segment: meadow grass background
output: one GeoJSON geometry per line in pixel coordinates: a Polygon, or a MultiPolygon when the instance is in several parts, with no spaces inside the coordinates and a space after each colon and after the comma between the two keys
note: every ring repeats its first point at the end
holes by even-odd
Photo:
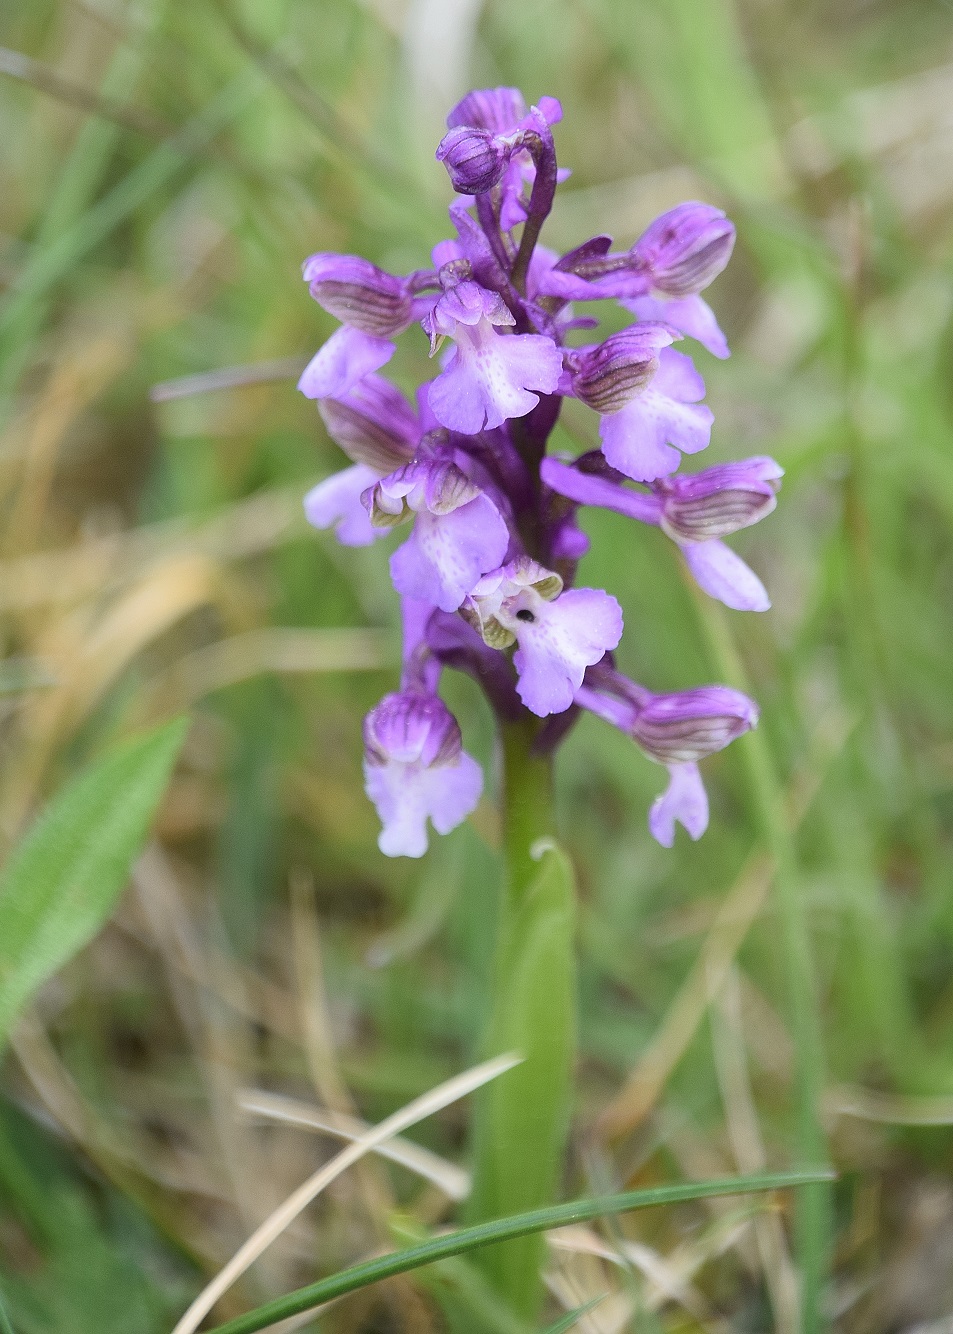
{"type": "MultiPolygon", "coordinates": [[[[765,616],[723,613],[692,594],[664,537],[594,512],[583,581],[613,591],[627,615],[621,668],[658,690],[724,679],[748,686],[763,708],[760,732],[705,764],[713,821],[704,840],[665,852],[649,840],[645,815],[661,776],[624,738],[585,718],[559,755],[559,804],[580,881],[581,1060],[567,1195],[797,1164],[797,1068],[816,1086],[834,1188],[826,1311],[849,1334],[953,1330],[953,379],[953,5],[935,0],[411,0],[8,1],[0,11],[0,486],[3,504],[0,828],[7,847],[70,775],[115,738],[187,710],[193,726],[153,838],[110,927],[42,993],[17,1030],[0,1072],[0,1289],[17,1334],[161,1334],[260,1219],[330,1152],[326,1139],[236,1114],[238,1089],[267,1089],[378,1118],[474,1060],[486,1002],[497,880],[493,784],[473,819],[417,863],[384,860],[360,779],[360,715],[396,681],[397,625],[384,548],[349,552],[304,525],[299,496],[342,461],[293,379],[335,324],[307,296],[298,265],[314,249],[354,250],[395,271],[420,266],[445,231],[449,184],[432,157],[447,106],[469,87],[505,83],[562,98],[558,158],[573,169],[543,240],[564,249],[601,230],[628,245],[657,213],[689,197],[724,206],[739,227],[734,261],[709,293],[735,352],[727,363],[697,352],[717,421],[706,463],[768,452],[787,469],[778,512],[734,543],[770,586],[775,608],[765,616]],[[252,364],[260,383],[191,385],[180,379],[252,364]],[[791,917],[807,922],[809,951],[791,964],[791,917]]],[[[793,1329],[789,1199],[764,1212],[743,1201],[710,1201],[621,1220],[603,1235],[637,1241],[626,1268],[566,1248],[553,1251],[554,1310],[611,1291],[579,1328],[652,1331],[793,1329]]],[[[402,1170],[367,1164],[320,1200],[218,1308],[224,1317],[454,1215],[443,1195],[402,1170]]],[[[342,1304],[327,1324],[359,1332],[510,1329],[462,1260],[342,1304]]],[[[465,679],[446,687],[470,748],[493,770],[491,718],[465,679]]],[[[463,1104],[414,1132],[445,1159],[460,1161],[467,1127],[463,1104]]],[[[407,335],[394,366],[405,387],[426,373],[425,340],[407,335]]],[[[593,436],[587,414],[567,411],[560,443],[573,447],[593,436]]]]}

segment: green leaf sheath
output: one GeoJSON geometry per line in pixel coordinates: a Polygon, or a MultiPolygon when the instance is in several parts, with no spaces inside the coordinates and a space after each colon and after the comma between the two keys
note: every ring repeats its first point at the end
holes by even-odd
{"type": "Polygon", "coordinates": [[[831,1180],[831,1171],[820,1168],[697,1183],[679,1184],[577,1201],[480,1224],[353,1266],[330,1277],[287,1294],[213,1329],[209,1334],[254,1334],[270,1325],[313,1308],[368,1285],[442,1259],[482,1247],[625,1211],[719,1196],[767,1191],[831,1180]]]}
{"type": "MultiPolygon", "coordinates": [[[[548,762],[531,756],[531,729],[513,726],[504,736],[504,834],[505,880],[500,912],[494,994],[485,1047],[486,1054],[514,1050],[526,1057],[523,1063],[480,1092],[475,1121],[474,1189],[468,1212],[470,1221],[498,1217],[551,1203],[557,1194],[569,1121],[576,1043],[575,910],[572,868],[563,853],[552,844],[551,777],[548,762]],[[548,849],[532,857],[534,844],[549,838],[548,849]]],[[[482,1253],[479,1262],[490,1280],[517,1313],[532,1320],[541,1299],[542,1240],[533,1233],[520,1240],[482,1253]]]]}
{"type": "Polygon", "coordinates": [[[133,859],[144,840],[185,735],[187,720],[179,720],[131,739],[94,763],[57,795],[12,854],[0,878],[0,1048],[5,1043],[17,1014],[41,984],[94,936],[108,918],[125,883],[133,859]]]}

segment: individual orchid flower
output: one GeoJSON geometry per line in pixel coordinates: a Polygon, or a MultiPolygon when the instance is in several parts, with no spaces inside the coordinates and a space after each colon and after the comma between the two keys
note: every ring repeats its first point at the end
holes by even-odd
{"type": "Polygon", "coordinates": [[[337,398],[329,398],[319,403],[319,409],[330,436],[354,462],[354,466],[333,475],[313,487],[305,497],[304,506],[308,522],[320,529],[333,527],[340,543],[351,546],[366,546],[385,535],[385,530],[372,526],[362,499],[363,494],[383,476],[412,459],[421,434],[420,424],[414,411],[397,389],[378,376],[371,374],[337,398]]]}
{"type": "Polygon", "coordinates": [[[715,466],[699,473],[660,479],[654,487],[661,504],[660,526],[673,541],[677,542],[696,581],[704,591],[735,610],[765,611],[771,606],[765,586],[744,561],[720,539],[759,521],[774,510],[783,469],[770,457],[756,457],[741,462],[715,466]]]}
{"type": "Polygon", "coordinates": [[[477,762],[463,750],[459,724],[438,696],[413,690],[405,690],[386,696],[364,719],[364,770],[366,790],[378,812],[383,827],[377,843],[386,856],[420,857],[428,850],[427,819],[441,835],[450,832],[474,810],[482,791],[482,772],[477,762]]]}
{"type": "Polygon", "coordinates": [[[437,454],[419,456],[367,489],[362,499],[373,526],[385,530],[414,518],[412,536],[392,555],[390,565],[393,584],[400,594],[430,602],[444,611],[455,611],[486,572],[496,568],[503,560],[510,542],[510,532],[493,501],[450,460],[437,454]]]}
{"type": "Polygon", "coordinates": [[[601,415],[600,433],[603,453],[611,466],[635,481],[649,482],[672,473],[679,467],[682,453],[693,454],[705,449],[710,442],[713,413],[701,401],[705,391],[704,383],[689,357],[670,348],[660,350],[658,370],[643,390],[617,411],[601,415]]]}
{"type": "Polygon", "coordinates": [[[380,369],[390,360],[396,347],[392,340],[425,314],[435,298],[416,295],[421,285],[433,285],[433,275],[425,272],[399,279],[360,257],[323,252],[312,255],[303,265],[303,276],[315,301],[341,321],[343,327],[335,332],[310,361],[298,381],[298,389],[308,398],[342,397],[366,376],[380,369]]]}
{"type": "Polygon", "coordinates": [[[677,334],[662,324],[635,325],[597,344],[564,353],[564,387],[599,413],[603,451],[610,465],[633,480],[648,482],[677,470],[682,452],[695,453],[709,445],[713,414],[699,401],[704,395],[704,384],[688,357],[669,349],[677,334]]]}
{"type": "Polygon", "coordinates": [[[735,239],[735,228],[721,210],[697,201],[677,206],[652,223],[632,248],[632,254],[648,276],[650,286],[645,296],[624,300],[623,304],[641,319],[664,321],[698,341],[717,358],[729,357],[728,345],[711,309],[699,294],[725,267],[731,255],[735,239]]]}
{"type": "Polygon", "coordinates": [[[597,237],[565,255],[543,279],[541,290],[547,295],[565,300],[615,298],[642,320],[663,322],[700,342],[714,355],[723,359],[729,355],[728,345],[712,311],[699,294],[726,266],[734,244],[735,228],[722,211],[704,203],[691,202],[677,206],[654,221],[627,252],[611,253],[611,237],[597,237]]]}
{"type": "Polygon", "coordinates": [[[446,368],[431,384],[427,401],[436,419],[447,429],[469,435],[500,426],[504,421],[526,415],[537,403],[539,393],[554,393],[562,371],[562,355],[550,337],[536,334],[500,334],[497,329],[513,327],[515,318],[500,296],[471,280],[468,261],[453,261],[440,270],[444,291],[423,323],[435,351],[445,337],[454,341],[456,348],[446,368]]]}
{"type": "Polygon", "coordinates": [[[698,767],[699,760],[718,751],[758,724],[759,710],[751,699],[740,692],[725,686],[710,686],[657,695],[610,668],[601,666],[587,674],[586,683],[576,692],[576,703],[628,733],[650,758],[665,765],[669,773],[669,785],[653,804],[649,816],[650,833],[664,847],[673,847],[676,823],[681,823],[694,841],[707,829],[709,815],[708,800],[698,767]]]}
{"type": "Polygon", "coordinates": [[[517,692],[529,710],[540,717],[568,709],[588,667],[602,659],[622,639],[622,614],[616,599],[599,589],[564,589],[559,575],[524,556],[488,575],[477,584],[462,610],[489,646],[501,649],[518,644],[513,660],[519,676],[517,692]]]}
{"type": "Polygon", "coordinates": [[[626,479],[609,468],[587,471],[600,461],[600,455],[587,455],[572,466],[549,457],[541,466],[542,479],[553,491],[575,502],[615,510],[639,521],[660,527],[680,548],[695,579],[703,590],[735,610],[769,610],[770,599],[758,576],[720,539],[760,521],[774,510],[783,469],[770,457],[757,457],[731,464],[718,465],[700,472],[659,479],[653,483],[651,493],[633,491],[623,485],[626,479]]]}

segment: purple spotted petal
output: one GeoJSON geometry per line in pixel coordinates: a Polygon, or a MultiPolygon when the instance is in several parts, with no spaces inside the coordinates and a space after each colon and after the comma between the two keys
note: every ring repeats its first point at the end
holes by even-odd
{"type": "Polygon", "coordinates": [[[475,326],[459,325],[455,333],[456,353],[447,369],[431,383],[428,403],[438,421],[449,429],[470,435],[499,426],[507,419],[523,416],[538,404],[538,395],[533,390],[549,394],[556,389],[562,368],[561,353],[550,338],[540,335],[501,335],[484,319],[475,326]]]}
{"type": "Polygon", "coordinates": [[[526,707],[539,716],[561,712],[571,706],[575,692],[582,683],[586,667],[597,662],[620,642],[623,627],[621,609],[615,599],[601,590],[577,589],[564,592],[552,602],[537,602],[533,622],[517,622],[518,648],[514,654],[514,663],[519,674],[518,692],[526,707]]]}
{"type": "Polygon", "coordinates": [[[648,295],[621,302],[625,307],[637,315],[640,320],[666,323],[699,342],[713,355],[721,359],[729,358],[730,352],[726,339],[710,306],[698,294],[681,299],[668,300],[655,296],[648,295]]]}
{"type": "Polygon", "coordinates": [[[604,455],[611,466],[634,480],[646,482],[671,474],[680,464],[680,452],[695,453],[706,448],[710,441],[713,414],[707,406],[698,402],[704,393],[704,384],[688,356],[664,347],[659,356],[659,369],[646,389],[621,410],[600,417],[600,433],[604,455]]]}
{"type": "Polygon", "coordinates": [[[741,558],[720,540],[680,544],[683,555],[697,582],[704,591],[734,610],[766,611],[771,607],[770,599],[761,581],[741,558]]]}
{"type": "Polygon", "coordinates": [[[362,493],[379,480],[379,473],[364,465],[356,465],[329,477],[311,489],[303,500],[307,521],[320,530],[334,526],[339,542],[349,546],[367,546],[386,534],[386,530],[373,527],[361,499],[362,493]]]}
{"type": "Polygon", "coordinates": [[[482,792],[483,776],[479,763],[462,750],[453,762],[425,769],[395,760],[382,766],[365,762],[365,790],[377,809],[382,825],[378,843],[381,852],[390,857],[402,856],[420,858],[428,848],[427,822],[429,818],[438,834],[446,834],[462,822],[475,808],[482,792]]]}
{"type": "Polygon", "coordinates": [[[299,379],[297,387],[308,399],[319,399],[328,397],[341,398],[365,376],[378,370],[389,361],[395,350],[394,342],[367,334],[349,326],[343,326],[332,335],[311,360],[299,379]]]}
{"type": "Polygon", "coordinates": [[[418,512],[411,537],[391,556],[390,567],[394,586],[400,594],[430,602],[446,612],[456,611],[484,573],[499,566],[505,556],[510,539],[507,526],[490,500],[484,494],[479,496],[449,513],[433,514],[425,510],[418,512]]]}
{"type": "Polygon", "coordinates": [[[692,839],[697,841],[707,829],[709,815],[708,798],[697,765],[693,763],[669,765],[669,784],[665,792],[655,800],[649,814],[649,827],[652,835],[663,847],[670,848],[674,845],[676,821],[683,825],[692,839]]]}

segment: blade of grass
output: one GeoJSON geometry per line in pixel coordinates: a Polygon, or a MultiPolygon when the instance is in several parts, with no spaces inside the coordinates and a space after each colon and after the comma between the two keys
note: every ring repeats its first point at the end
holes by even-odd
{"type": "MultiPolygon", "coordinates": [[[[400,1109],[343,1150],[309,1178],[268,1217],[193,1302],[174,1328],[173,1334],[192,1334],[218,1300],[272,1242],[321,1191],[366,1153],[410,1126],[442,1109],[517,1065],[522,1058],[512,1053],[496,1057],[438,1086],[400,1109]]],[[[296,1314],[307,1307],[299,1307],[285,1314],[296,1314]]]]}
{"type": "MultiPolygon", "coordinates": [[[[788,1013],[795,1049],[795,1105],[797,1153],[805,1161],[820,1161],[827,1155],[820,1113],[824,1079],[824,1046],[817,1001],[817,983],[795,844],[785,806],[784,794],[764,730],[755,730],[740,740],[739,749],[744,759],[752,808],[775,866],[774,891],[778,909],[787,988],[788,1013]]],[[[832,1231],[830,1190],[819,1182],[802,1192],[795,1217],[795,1247],[801,1281],[802,1334],[814,1334],[825,1325],[820,1302],[827,1272],[832,1231]]],[[[692,590],[699,618],[721,677],[741,690],[750,690],[740,657],[721,610],[700,591],[692,590]]]]}
{"type": "Polygon", "coordinates": [[[601,1294],[567,1314],[548,1327],[542,1334],[563,1334],[570,1329],[586,1314],[604,1300],[606,1294],[601,1294]]]}
{"type": "Polygon", "coordinates": [[[29,85],[50,96],[151,138],[164,137],[173,131],[166,122],[147,110],[101,94],[95,90],[59,74],[57,70],[16,50],[0,46],[0,73],[29,85]]]}
{"type": "Polygon", "coordinates": [[[6,366],[0,378],[0,401],[13,390],[21,368],[21,357],[12,355],[18,347],[21,320],[81,259],[112,234],[229,122],[249,98],[258,81],[257,72],[247,71],[221,90],[180,132],[160,145],[69,227],[50,239],[48,244],[35,246],[9,297],[0,307],[0,350],[5,354],[6,366]]]}
{"type": "MultiPolygon", "coordinates": [[[[370,1131],[370,1125],[355,1117],[325,1107],[313,1107],[299,1100],[271,1094],[260,1090],[242,1090],[239,1094],[239,1106],[245,1112],[266,1118],[316,1130],[350,1141],[355,1141],[370,1131]]],[[[398,1163],[434,1184],[451,1199],[462,1200],[468,1195],[470,1188],[469,1174],[455,1164],[410,1141],[395,1137],[375,1149],[379,1155],[398,1163]]]]}
{"type": "Polygon", "coordinates": [[[697,1183],[685,1183],[581,1200],[483,1223],[362,1263],[288,1294],[211,1330],[209,1334],[253,1334],[269,1325],[376,1282],[439,1260],[489,1245],[615,1213],[718,1196],[763,1192],[797,1186],[806,1187],[833,1180],[835,1175],[826,1167],[697,1183]]]}

